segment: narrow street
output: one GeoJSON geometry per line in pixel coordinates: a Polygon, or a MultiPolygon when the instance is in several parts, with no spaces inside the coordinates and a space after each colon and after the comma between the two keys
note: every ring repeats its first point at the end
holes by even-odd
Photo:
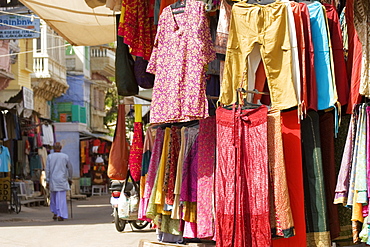
{"type": "MultiPolygon", "coordinates": [[[[54,221],[48,207],[44,206],[26,207],[22,205],[22,210],[19,214],[11,213],[0,213],[0,246],[5,247],[62,246],[90,246],[129,247],[133,247],[138,246],[140,239],[156,240],[156,235],[154,230],[149,229],[149,225],[146,229],[132,231],[131,227],[127,224],[125,229],[122,233],[117,232],[111,215],[112,211],[108,195],[89,197],[85,200],[72,200],[72,216],[74,217],[64,221],[54,221]]],[[[68,201],[69,214],[70,212],[70,202],[68,201]]]]}

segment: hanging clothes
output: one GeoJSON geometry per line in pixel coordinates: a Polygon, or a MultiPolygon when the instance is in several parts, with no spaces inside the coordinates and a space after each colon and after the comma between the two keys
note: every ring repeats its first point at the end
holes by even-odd
{"type": "Polygon", "coordinates": [[[152,55],[147,68],[147,72],[155,74],[155,80],[152,99],[150,121],[151,123],[178,122],[189,121],[208,117],[208,103],[206,97],[205,65],[215,59],[215,55],[207,18],[203,1],[187,0],[184,13],[174,15],[170,6],[166,7],[160,17],[158,26],[159,30],[156,39],[152,55]]]}
{"type": "Polygon", "coordinates": [[[197,202],[197,238],[212,238],[215,233],[214,225],[215,221],[214,216],[214,206],[213,202],[214,188],[214,178],[216,155],[215,151],[216,149],[216,117],[214,116],[199,121],[198,148],[198,161],[197,202]]]}
{"type": "Polygon", "coordinates": [[[274,110],[268,113],[268,122],[267,124],[268,128],[267,132],[268,140],[267,144],[268,152],[268,158],[271,190],[271,201],[270,203],[271,217],[270,221],[273,237],[282,237],[286,238],[294,236],[294,223],[291,209],[286,176],[286,172],[284,156],[282,135],[281,126],[281,118],[280,111],[274,111],[274,110]]]}
{"type": "Polygon", "coordinates": [[[335,193],[336,179],[335,160],[334,137],[334,115],[333,111],[320,114],[319,119],[320,137],[322,153],[322,158],[324,178],[326,200],[327,204],[328,214],[328,219],[330,234],[332,240],[338,237],[340,233],[340,225],[338,211],[338,207],[333,204],[335,193]]]}
{"type": "Polygon", "coordinates": [[[283,0],[285,3],[287,7],[287,13],[288,25],[289,37],[291,46],[292,66],[292,77],[298,103],[299,114],[302,115],[302,111],[301,86],[301,80],[299,59],[298,46],[297,35],[294,15],[293,13],[293,9],[289,0],[283,0]]]}
{"type": "Polygon", "coordinates": [[[195,128],[190,128],[188,132],[188,137],[194,136],[194,141],[189,152],[184,161],[182,173],[182,184],[180,196],[180,201],[182,201],[184,205],[183,210],[183,215],[184,225],[183,236],[187,238],[196,238],[197,236],[197,198],[197,188],[198,166],[198,139],[199,129],[195,128]]]}
{"type": "Polygon", "coordinates": [[[174,192],[174,202],[172,211],[171,216],[172,219],[180,219],[181,217],[181,211],[180,198],[182,183],[182,176],[183,164],[184,162],[187,143],[188,135],[188,128],[182,126],[181,131],[181,142],[178,161],[177,166],[176,178],[174,192]]]}
{"type": "MultiPolygon", "coordinates": [[[[141,169],[140,190],[140,205],[143,201],[143,196],[144,198],[146,180],[152,153],[156,134],[156,130],[151,127],[149,127],[146,131],[144,142],[143,151],[142,165],[141,169]]],[[[139,207],[139,216],[140,218],[144,214],[140,214],[140,212],[142,213],[145,211],[142,207],[139,207]]]]}
{"type": "Polygon", "coordinates": [[[367,121],[366,105],[361,104],[360,109],[360,113],[358,131],[359,136],[357,154],[355,158],[356,160],[356,167],[355,184],[354,188],[357,193],[357,198],[356,203],[359,203],[363,205],[368,205],[367,177],[367,159],[366,155],[367,151],[366,147],[367,147],[367,121]]]}
{"type": "Polygon", "coordinates": [[[49,125],[43,124],[42,127],[42,134],[43,132],[42,141],[43,145],[48,145],[53,146],[54,144],[54,135],[52,126],[48,124],[49,125]]]}
{"type": "Polygon", "coordinates": [[[15,119],[16,115],[13,113],[9,111],[6,115],[5,113],[5,121],[6,129],[7,139],[18,139],[19,134],[17,134],[17,128],[16,130],[17,123],[16,125],[15,119]]]}
{"type": "Polygon", "coordinates": [[[307,106],[307,110],[317,110],[318,99],[317,92],[317,87],[315,67],[314,61],[315,61],[314,47],[312,39],[311,26],[309,11],[305,3],[299,3],[299,8],[301,13],[303,29],[302,29],[304,37],[304,61],[302,69],[304,77],[306,80],[306,86],[302,86],[304,92],[303,101],[307,100],[306,102],[307,106]],[[307,98],[305,98],[305,94],[307,94],[307,98]]]}
{"type": "Polygon", "coordinates": [[[317,86],[318,106],[318,110],[323,110],[334,106],[338,99],[335,82],[335,78],[333,76],[333,68],[334,70],[332,59],[333,59],[330,41],[330,38],[327,27],[327,20],[325,12],[321,3],[315,1],[314,3],[307,5],[309,12],[311,24],[312,39],[314,47],[314,51],[315,59],[314,57],[316,76],[317,86]]]}
{"type": "Polygon", "coordinates": [[[132,175],[132,177],[136,182],[140,180],[141,174],[141,170],[143,151],[143,126],[142,122],[134,122],[134,134],[131,147],[130,149],[129,160],[129,168],[132,175]]]}
{"type": "Polygon", "coordinates": [[[136,182],[140,180],[141,174],[141,170],[143,151],[143,147],[144,143],[143,134],[142,112],[142,105],[138,104],[135,104],[134,107],[135,111],[134,132],[133,138],[132,140],[132,144],[130,148],[129,161],[129,166],[130,172],[132,177],[136,182]]]}
{"type": "Polygon", "coordinates": [[[249,4],[245,2],[239,2],[233,5],[228,44],[221,93],[219,101],[223,104],[229,105],[235,102],[237,98],[236,89],[242,87],[247,89],[254,82],[242,81],[243,73],[247,71],[248,65],[246,62],[256,43],[261,44],[260,53],[266,69],[266,74],[270,91],[272,106],[280,110],[290,108],[298,104],[297,97],[295,92],[291,65],[292,63],[291,47],[289,37],[286,5],[281,2],[275,2],[267,6],[261,5],[249,4]],[[246,32],[251,35],[240,37],[239,35],[246,32]],[[256,29],[249,32],[250,28],[256,29]],[[260,35],[263,33],[270,35],[260,35]],[[270,23],[266,26],[264,23],[270,23]]]}
{"type": "Polygon", "coordinates": [[[127,175],[128,161],[129,155],[128,144],[126,140],[126,135],[125,112],[125,104],[119,104],[118,109],[117,126],[115,132],[114,139],[110,150],[109,157],[107,174],[110,179],[121,180],[125,180],[127,175]]]}
{"type": "Polygon", "coordinates": [[[149,218],[151,218],[161,231],[175,235],[181,235],[180,227],[180,220],[170,218],[171,212],[165,203],[165,194],[163,190],[165,173],[165,168],[167,161],[169,157],[170,137],[170,128],[166,128],[165,131],[162,151],[157,173],[156,174],[148,205],[146,215],[149,218]]]}
{"type": "Polygon", "coordinates": [[[158,167],[161,156],[163,146],[164,136],[164,131],[160,128],[159,127],[156,131],[156,135],[153,146],[153,150],[149,164],[147,176],[145,182],[145,187],[144,194],[140,200],[141,200],[139,206],[139,219],[145,220],[146,218],[146,214],[149,201],[157,172],[158,167]]]}
{"type": "Polygon", "coordinates": [[[155,178],[150,196],[149,202],[146,214],[146,216],[154,220],[155,224],[160,225],[160,221],[158,217],[159,214],[162,214],[164,205],[164,197],[162,196],[162,192],[164,173],[164,168],[166,161],[168,158],[169,147],[170,135],[170,128],[166,128],[164,131],[163,147],[160,156],[159,164],[158,165],[158,169],[155,174],[155,178]]]}
{"type": "Polygon", "coordinates": [[[173,205],[174,203],[174,197],[175,181],[176,177],[178,160],[179,156],[180,148],[180,129],[174,126],[172,126],[170,136],[171,136],[170,151],[170,156],[166,164],[165,177],[164,183],[165,183],[164,189],[165,193],[165,203],[169,205],[173,205]]]}
{"type": "Polygon", "coordinates": [[[361,131],[360,126],[362,125],[361,120],[361,112],[359,108],[360,105],[356,105],[354,108],[355,122],[356,130],[355,128],[353,146],[351,163],[349,179],[348,193],[347,206],[351,207],[352,206],[354,205],[354,193],[355,179],[357,163],[357,157],[359,146],[358,144],[360,140],[360,135],[361,131]]]}
{"type": "Polygon", "coordinates": [[[286,111],[281,113],[281,121],[284,155],[286,169],[286,173],[289,195],[291,208],[294,221],[295,235],[289,238],[281,238],[272,241],[272,247],[287,247],[306,246],[307,243],[306,234],[305,209],[304,198],[303,173],[302,166],[301,129],[301,125],[297,120],[297,110],[293,110],[291,111],[286,111]]]}
{"type": "Polygon", "coordinates": [[[362,45],[357,32],[355,28],[354,21],[354,0],[347,0],[346,3],[345,15],[346,19],[348,38],[348,53],[347,64],[348,78],[350,82],[350,89],[349,102],[347,108],[347,113],[350,114],[353,112],[355,105],[361,102],[361,95],[359,94],[361,78],[362,56],[362,45]]]}
{"type": "Polygon", "coordinates": [[[369,26],[370,18],[369,14],[370,10],[370,2],[366,0],[358,0],[354,6],[354,25],[356,29],[359,39],[362,45],[362,56],[361,71],[361,75],[359,93],[366,96],[366,97],[370,97],[370,49],[370,24],[369,26]]]}
{"type": "Polygon", "coordinates": [[[301,11],[299,7],[299,3],[294,2],[290,0],[288,3],[292,12],[294,21],[295,31],[295,35],[297,43],[298,61],[296,64],[298,64],[298,69],[300,68],[299,80],[300,84],[300,101],[299,101],[301,105],[300,110],[301,108],[301,114],[305,114],[307,109],[307,105],[308,99],[307,92],[306,63],[305,54],[306,46],[304,38],[303,23],[301,11]]]}
{"type": "Polygon", "coordinates": [[[225,0],[221,0],[219,9],[219,17],[216,36],[215,45],[215,49],[216,53],[222,54],[226,54],[228,38],[229,34],[229,30],[231,13],[232,5],[225,0]]]}
{"type": "MultiPolygon", "coordinates": [[[[38,155],[40,156],[42,163],[42,170],[45,170],[46,166],[47,156],[48,155],[47,151],[45,147],[42,147],[38,149],[38,155]]],[[[24,152],[24,150],[21,151],[24,152]]],[[[21,158],[20,160],[22,160],[21,158]]]]}
{"type": "Polygon", "coordinates": [[[182,169],[182,183],[180,197],[180,201],[191,202],[197,202],[197,182],[198,160],[198,139],[199,129],[195,128],[188,128],[188,136],[187,149],[190,150],[184,154],[186,154],[184,162],[182,169]],[[190,138],[194,141],[189,140],[190,138]]]}
{"type": "Polygon", "coordinates": [[[216,240],[216,246],[271,246],[271,230],[269,222],[268,168],[267,145],[267,107],[261,106],[256,109],[247,109],[245,110],[235,109],[231,111],[220,107],[216,110],[217,133],[217,160],[215,180],[216,240]]]}
{"type": "Polygon", "coordinates": [[[306,215],[307,229],[307,246],[330,246],[331,244],[327,214],[327,208],[326,201],[323,169],[322,158],[322,154],[320,146],[319,117],[317,112],[313,111],[309,111],[305,119],[301,121],[302,145],[302,152],[304,174],[306,215]]]}
{"type": "MultiPolygon", "coordinates": [[[[345,114],[347,115],[342,115],[341,120],[341,126],[340,126],[337,138],[335,138],[335,157],[336,169],[338,178],[336,181],[337,185],[339,182],[339,176],[338,172],[340,172],[342,157],[344,158],[346,142],[347,136],[352,115],[345,114]]],[[[351,216],[351,210],[343,205],[339,205],[338,208],[339,219],[341,231],[340,234],[340,238],[352,239],[351,216]]],[[[335,190],[335,196],[338,194],[335,190]]],[[[336,200],[334,197],[334,204],[336,204],[335,201],[336,200]]]]}
{"type": "Polygon", "coordinates": [[[333,53],[334,69],[335,79],[338,96],[338,100],[342,106],[348,104],[349,86],[347,75],[346,66],[344,58],[343,43],[341,28],[339,21],[338,13],[333,5],[324,3],[323,5],[325,8],[328,21],[328,26],[330,34],[331,45],[333,53]]]}
{"type": "Polygon", "coordinates": [[[147,14],[149,7],[149,0],[137,1],[133,1],[123,0],[122,5],[125,9],[123,20],[120,20],[118,31],[118,36],[124,37],[123,42],[130,47],[130,54],[144,58],[145,60],[149,60],[152,51],[154,38],[156,33],[156,27],[153,23],[153,18],[150,18],[147,14]]]}
{"type": "Polygon", "coordinates": [[[347,205],[349,189],[349,184],[350,176],[349,176],[352,164],[353,153],[356,128],[356,115],[352,113],[348,131],[345,146],[342,157],[341,164],[337,180],[337,183],[335,191],[335,195],[334,204],[343,204],[343,207],[347,205]]]}
{"type": "Polygon", "coordinates": [[[0,147],[0,172],[10,172],[11,168],[11,159],[10,155],[9,150],[8,148],[2,145],[0,147]]]}

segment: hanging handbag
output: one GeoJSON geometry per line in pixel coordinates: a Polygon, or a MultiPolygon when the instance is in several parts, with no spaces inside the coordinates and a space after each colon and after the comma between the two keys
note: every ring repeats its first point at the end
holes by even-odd
{"type": "Polygon", "coordinates": [[[139,204],[140,199],[139,196],[139,190],[138,186],[134,180],[132,178],[129,170],[128,169],[127,176],[127,177],[124,183],[124,185],[122,189],[121,194],[118,200],[118,212],[119,218],[126,220],[137,220],[138,216],[139,204]],[[128,181],[130,177],[131,179],[133,187],[134,188],[129,188],[129,183],[128,181]]]}
{"type": "Polygon", "coordinates": [[[145,60],[141,57],[136,57],[135,63],[134,66],[134,71],[137,83],[140,87],[145,89],[149,89],[153,88],[154,84],[154,75],[146,72],[147,64],[148,66],[148,61],[145,60]]]}
{"type": "MultiPolygon", "coordinates": [[[[129,48],[128,45],[124,44],[124,37],[117,35],[116,59],[115,60],[115,76],[117,89],[119,96],[132,96],[138,94],[139,90],[138,84],[137,84],[134,72],[134,65],[135,61],[134,60],[129,52],[129,48]]],[[[117,27],[118,29],[120,15],[117,15],[116,19],[117,23],[117,27]]]]}

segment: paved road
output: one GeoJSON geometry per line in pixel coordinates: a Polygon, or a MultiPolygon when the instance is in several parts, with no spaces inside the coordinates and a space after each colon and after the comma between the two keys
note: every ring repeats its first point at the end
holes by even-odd
{"type": "MultiPolygon", "coordinates": [[[[155,231],[148,228],[140,231],[136,230],[132,231],[129,225],[126,225],[125,231],[121,233],[117,232],[112,222],[113,218],[111,215],[112,209],[109,203],[109,195],[89,197],[85,200],[72,200],[72,208],[73,218],[61,222],[52,220],[52,214],[48,207],[43,206],[29,207],[22,207],[22,211],[18,214],[12,213],[0,213],[0,247],[21,247],[46,246],[50,247],[67,246],[96,246],[103,247],[107,246],[112,247],[134,247],[138,246],[140,239],[156,240],[156,236],[155,231]]],[[[70,207],[69,201],[68,206],[70,207]]]]}

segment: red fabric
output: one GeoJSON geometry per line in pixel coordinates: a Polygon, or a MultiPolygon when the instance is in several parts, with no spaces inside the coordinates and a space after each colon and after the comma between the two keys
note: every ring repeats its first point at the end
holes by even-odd
{"type": "Polygon", "coordinates": [[[214,115],[206,119],[199,120],[198,149],[198,184],[197,197],[200,198],[197,202],[197,238],[209,238],[214,236],[214,223],[213,206],[214,184],[214,173],[216,157],[215,158],[216,150],[216,119],[214,115]]]}
{"type": "Polygon", "coordinates": [[[86,141],[85,154],[86,155],[85,159],[85,163],[86,165],[90,165],[91,164],[90,151],[91,143],[90,141],[86,141]]]}
{"type": "Polygon", "coordinates": [[[302,89],[305,90],[306,88],[307,96],[307,103],[306,101],[307,110],[311,109],[317,111],[317,94],[316,77],[314,65],[314,49],[312,40],[310,18],[308,9],[306,3],[299,3],[299,8],[300,6],[303,28],[304,39],[305,49],[305,65],[302,65],[302,69],[304,68],[307,70],[303,73],[306,83],[306,87],[302,89]]]}
{"type": "Polygon", "coordinates": [[[107,174],[110,179],[117,180],[122,180],[126,179],[127,174],[128,162],[129,155],[128,144],[126,140],[126,135],[125,112],[125,105],[121,103],[118,107],[118,111],[117,124],[116,128],[115,135],[109,155],[108,168],[107,174]]]}
{"type": "Polygon", "coordinates": [[[354,0],[347,0],[345,13],[347,25],[348,39],[348,47],[347,70],[349,72],[347,75],[350,82],[350,92],[348,101],[347,112],[348,114],[352,114],[353,109],[354,105],[360,103],[361,99],[361,95],[359,93],[360,82],[361,76],[362,50],[362,46],[356,31],[354,24],[354,0]]]}
{"type": "Polygon", "coordinates": [[[288,238],[283,238],[272,241],[272,247],[291,247],[306,246],[306,228],[305,217],[304,194],[303,182],[302,159],[300,126],[297,119],[297,110],[286,112],[281,112],[284,155],[289,194],[295,229],[295,236],[288,238]]]}
{"type": "Polygon", "coordinates": [[[148,6],[149,8],[148,13],[148,17],[150,18],[154,18],[154,12],[155,0],[149,0],[149,6],[148,6]]]}
{"type": "Polygon", "coordinates": [[[107,143],[103,141],[99,146],[98,151],[99,154],[104,154],[106,151],[106,145],[107,143]]]}
{"type": "Polygon", "coordinates": [[[233,246],[238,247],[251,246],[255,247],[266,246],[271,246],[271,230],[269,222],[269,212],[267,148],[267,107],[263,106],[256,109],[236,110],[228,110],[220,107],[216,111],[217,135],[217,149],[218,161],[216,167],[215,181],[216,231],[216,246],[221,247],[233,246]]]}
{"type": "Polygon", "coordinates": [[[98,139],[95,139],[93,142],[93,146],[99,146],[101,143],[102,142],[98,139]]]}
{"type": "Polygon", "coordinates": [[[150,58],[153,46],[156,32],[156,27],[154,24],[153,18],[150,18],[148,14],[149,8],[149,0],[126,0],[121,3],[125,8],[125,14],[123,23],[119,23],[118,35],[124,37],[124,43],[130,46],[130,54],[141,57],[145,59],[145,60],[149,60],[150,58]]]}
{"type": "Polygon", "coordinates": [[[338,101],[339,101],[341,105],[346,105],[348,102],[349,86],[347,76],[346,66],[344,58],[343,42],[342,33],[337,11],[333,5],[324,3],[323,4],[325,7],[328,20],[329,32],[330,30],[331,44],[333,53],[334,69],[336,85],[338,97],[338,101]]]}
{"type": "Polygon", "coordinates": [[[142,122],[134,122],[134,131],[132,143],[130,150],[129,159],[129,167],[131,175],[134,180],[135,181],[139,181],[141,176],[141,168],[143,152],[143,144],[144,146],[143,139],[143,126],[142,122]]]}
{"type": "Polygon", "coordinates": [[[164,182],[165,180],[164,188],[166,192],[165,204],[172,205],[174,204],[174,192],[176,176],[178,160],[179,156],[180,148],[180,129],[174,126],[171,127],[170,140],[171,140],[170,147],[170,158],[168,159],[168,163],[166,166],[165,177],[164,182]]]}

